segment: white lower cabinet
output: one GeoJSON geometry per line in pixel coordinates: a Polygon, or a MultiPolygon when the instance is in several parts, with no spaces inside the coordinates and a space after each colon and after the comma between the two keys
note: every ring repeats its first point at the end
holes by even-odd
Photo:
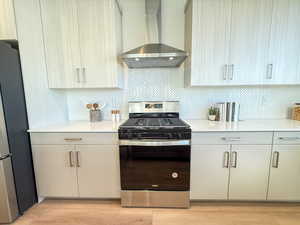
{"type": "Polygon", "coordinates": [[[196,200],[262,200],[266,200],[267,196],[268,183],[271,152],[271,145],[192,145],[191,184],[191,199],[196,200]]]}
{"type": "MultiPolygon", "coordinates": [[[[275,132],[273,137],[273,132],[255,133],[247,133],[215,133],[216,137],[211,133],[203,133],[193,134],[193,142],[191,154],[191,200],[245,200],[300,201],[300,155],[299,132],[275,132]],[[254,138],[260,134],[261,138],[254,138]]],[[[38,193],[39,197],[78,198],[120,198],[120,179],[119,156],[116,134],[109,133],[103,134],[82,134],[78,133],[60,134],[31,134],[33,157],[38,193]]]]}
{"type": "Polygon", "coordinates": [[[118,146],[112,145],[79,145],[75,147],[78,155],[78,175],[79,193],[80,197],[87,198],[120,198],[120,176],[118,146]]]}
{"type": "Polygon", "coordinates": [[[118,148],[117,145],[33,145],[32,147],[35,171],[38,191],[38,195],[41,197],[86,198],[120,198],[120,183],[119,160],[118,148]]]}
{"type": "Polygon", "coordinates": [[[229,156],[230,150],[230,145],[192,145],[191,162],[191,199],[213,199],[224,200],[228,198],[228,188],[229,170],[225,164],[227,164],[227,160],[229,156]]]}
{"type": "Polygon", "coordinates": [[[77,197],[78,195],[77,174],[74,160],[74,156],[73,152],[75,149],[75,145],[33,145],[32,147],[36,180],[37,183],[38,195],[42,197],[77,197]]]}
{"type": "Polygon", "coordinates": [[[270,174],[270,180],[269,189],[268,200],[289,201],[300,201],[300,145],[274,145],[273,150],[271,171],[270,174]]]}
{"type": "Polygon", "coordinates": [[[229,189],[229,200],[266,200],[267,196],[268,183],[269,175],[269,169],[272,146],[270,145],[232,145],[231,152],[230,172],[229,189]]]}

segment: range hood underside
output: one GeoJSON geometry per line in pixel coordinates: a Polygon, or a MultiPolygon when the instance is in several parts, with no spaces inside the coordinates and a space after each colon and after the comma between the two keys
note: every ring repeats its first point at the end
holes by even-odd
{"type": "Polygon", "coordinates": [[[166,57],[143,57],[123,58],[123,59],[130,69],[131,68],[171,68],[178,67],[183,63],[186,58],[186,56],[176,57],[172,56],[172,60],[170,60],[170,56],[166,57]]]}
{"type": "Polygon", "coordinates": [[[123,54],[122,58],[128,66],[130,68],[164,68],[179,67],[184,61],[187,57],[187,53],[179,49],[174,48],[163,44],[148,44],[132,50],[123,54]]]}

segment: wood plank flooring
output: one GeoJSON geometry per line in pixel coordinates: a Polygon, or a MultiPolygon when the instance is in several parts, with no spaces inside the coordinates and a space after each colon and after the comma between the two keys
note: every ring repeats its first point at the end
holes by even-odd
{"type": "Polygon", "coordinates": [[[191,209],[160,209],[138,208],[120,208],[120,201],[72,200],[47,200],[35,206],[18,219],[13,225],[300,225],[300,204],[292,203],[247,203],[215,202],[202,202],[192,203],[191,209]]]}

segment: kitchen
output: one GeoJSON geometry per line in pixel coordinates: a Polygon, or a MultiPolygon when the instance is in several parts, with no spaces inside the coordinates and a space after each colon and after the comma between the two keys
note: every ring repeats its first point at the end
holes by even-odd
{"type": "MultiPolygon", "coordinates": [[[[80,220],[85,224],[184,224],[212,223],[217,224],[259,224],[262,220],[267,224],[298,224],[300,193],[299,173],[300,143],[300,121],[290,119],[298,117],[291,112],[296,111],[300,96],[299,86],[300,80],[300,0],[160,0],[87,0],[0,0],[0,40],[15,40],[6,42],[4,46],[12,45],[19,53],[23,79],[26,105],[20,108],[27,110],[28,123],[21,128],[31,148],[26,149],[26,156],[33,158],[23,163],[32,168],[30,181],[37,189],[31,186],[31,204],[21,210],[20,190],[22,185],[18,185],[16,159],[19,153],[14,154],[12,145],[14,138],[13,119],[9,119],[11,101],[5,98],[4,80],[1,84],[4,115],[13,168],[19,211],[2,223],[12,222],[21,214],[14,224],[78,224],[80,220]],[[209,108],[225,102],[238,103],[239,109],[235,121],[208,121],[208,114],[218,114],[209,108]],[[157,42],[165,45],[146,46],[157,42]],[[46,217],[45,212],[51,211],[51,217],[46,217]]],[[[9,67],[4,62],[2,68],[9,67]]],[[[0,69],[2,78],[5,73],[0,69]]]]}

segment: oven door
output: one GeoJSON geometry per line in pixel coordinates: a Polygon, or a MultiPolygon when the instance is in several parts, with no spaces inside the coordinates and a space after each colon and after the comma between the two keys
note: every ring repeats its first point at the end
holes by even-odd
{"type": "Polygon", "coordinates": [[[120,156],[121,178],[121,186],[122,190],[142,190],[177,191],[189,191],[190,187],[190,156],[191,152],[190,147],[190,140],[167,141],[165,140],[120,140],[120,156]]]}

